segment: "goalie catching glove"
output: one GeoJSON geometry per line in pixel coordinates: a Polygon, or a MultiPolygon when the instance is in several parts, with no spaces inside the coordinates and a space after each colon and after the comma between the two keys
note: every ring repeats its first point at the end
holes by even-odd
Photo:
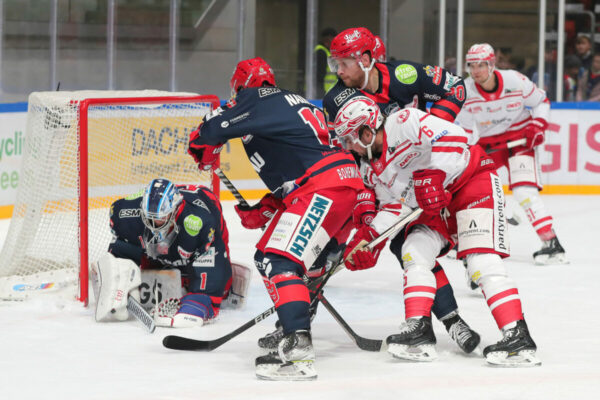
{"type": "Polygon", "coordinates": [[[235,205],[235,209],[241,220],[242,225],[247,229],[259,229],[266,225],[272,218],[277,211],[284,208],[283,201],[270,193],[267,193],[260,201],[259,203],[253,206],[246,206],[239,204],[235,205]]]}
{"type": "Polygon", "coordinates": [[[157,307],[154,318],[157,326],[178,328],[195,327],[201,327],[205,321],[214,317],[215,313],[213,308],[211,299],[208,295],[197,293],[188,293],[180,299],[170,298],[162,301],[157,307]]]}
{"type": "Polygon", "coordinates": [[[347,269],[354,271],[371,268],[376,265],[378,258],[386,243],[387,239],[383,241],[370,250],[365,246],[380,235],[370,226],[365,225],[358,229],[353,238],[349,243],[344,253],[344,263],[347,269]]]}
{"type": "Polygon", "coordinates": [[[449,204],[452,198],[450,192],[446,191],[444,187],[444,181],[447,175],[444,171],[437,169],[427,169],[423,170],[413,171],[414,189],[416,200],[420,208],[427,214],[439,214],[441,210],[449,204]]]}

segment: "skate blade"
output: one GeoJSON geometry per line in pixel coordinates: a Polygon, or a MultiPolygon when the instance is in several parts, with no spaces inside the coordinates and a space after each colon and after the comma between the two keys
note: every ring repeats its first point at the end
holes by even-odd
{"type": "Polygon", "coordinates": [[[263,364],[256,366],[256,377],[263,380],[280,381],[305,381],[317,379],[317,373],[314,367],[313,361],[298,361],[294,362],[289,362],[282,364],[263,364]]]}
{"type": "Polygon", "coordinates": [[[523,350],[514,355],[509,355],[508,352],[494,352],[487,354],[486,361],[490,366],[497,367],[505,367],[509,368],[516,367],[532,367],[541,366],[541,361],[535,356],[535,351],[529,350],[523,350]]]}
{"type": "Polygon", "coordinates": [[[558,254],[553,256],[543,255],[538,256],[534,258],[534,261],[536,265],[560,265],[569,264],[569,262],[564,253],[560,254],[558,254]]]}
{"type": "Polygon", "coordinates": [[[423,362],[430,362],[436,360],[438,356],[434,345],[424,345],[412,346],[396,344],[392,343],[388,343],[387,351],[396,358],[405,360],[423,362]]]}

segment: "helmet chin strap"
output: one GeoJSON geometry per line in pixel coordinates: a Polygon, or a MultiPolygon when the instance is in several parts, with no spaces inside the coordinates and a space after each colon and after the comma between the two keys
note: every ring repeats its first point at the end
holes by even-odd
{"type": "Polygon", "coordinates": [[[359,62],[358,60],[358,64],[365,75],[364,83],[363,84],[361,88],[360,86],[360,90],[364,90],[366,87],[368,83],[369,73],[375,63],[375,59],[373,57],[368,68],[365,68],[360,60],[359,62]]]}
{"type": "Polygon", "coordinates": [[[370,143],[366,144],[362,143],[363,142],[359,139],[358,141],[359,145],[366,149],[367,150],[367,154],[368,160],[372,160],[372,152],[371,148],[375,141],[376,133],[376,131],[369,127],[372,133],[372,138],[370,143]]]}

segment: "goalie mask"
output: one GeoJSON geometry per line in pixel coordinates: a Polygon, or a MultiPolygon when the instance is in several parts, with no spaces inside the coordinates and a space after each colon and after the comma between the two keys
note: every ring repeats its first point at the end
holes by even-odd
{"type": "Polygon", "coordinates": [[[232,99],[240,89],[252,87],[261,87],[266,83],[272,86],[276,85],[273,71],[270,65],[266,61],[259,57],[240,61],[237,65],[230,82],[231,92],[232,99]]]}
{"type": "Polygon", "coordinates": [[[369,98],[364,96],[358,96],[347,102],[338,112],[335,119],[335,131],[344,149],[351,150],[355,143],[366,149],[367,153],[368,159],[372,158],[371,146],[373,145],[377,131],[384,122],[384,118],[377,104],[369,98]],[[373,134],[370,144],[364,144],[360,139],[360,135],[361,129],[365,126],[369,128],[373,134]]]}
{"type": "Polygon", "coordinates": [[[466,56],[466,65],[468,70],[470,71],[470,64],[477,63],[486,62],[488,66],[488,79],[484,83],[492,77],[493,72],[495,65],[495,55],[494,50],[490,44],[484,43],[472,45],[469,49],[466,56]]]}
{"type": "Polygon", "coordinates": [[[376,60],[372,50],[377,46],[373,35],[367,28],[359,27],[344,30],[332,40],[330,49],[331,55],[328,59],[328,65],[332,72],[337,72],[339,63],[346,58],[352,58],[356,60],[359,66],[365,75],[364,82],[360,90],[364,89],[368,82],[368,73],[372,68],[376,60]],[[371,56],[371,61],[369,65],[364,66],[360,58],[365,52],[369,52],[371,56]]]}
{"type": "Polygon", "coordinates": [[[163,178],[152,180],[145,190],[142,198],[141,207],[141,217],[144,224],[151,234],[150,237],[143,236],[147,243],[163,243],[176,234],[175,229],[175,222],[177,214],[183,202],[183,198],[176,186],[170,181],[163,178]]]}

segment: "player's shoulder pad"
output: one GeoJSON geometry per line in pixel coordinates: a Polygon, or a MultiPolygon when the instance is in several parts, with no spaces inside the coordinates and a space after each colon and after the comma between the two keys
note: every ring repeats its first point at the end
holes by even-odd
{"type": "Polygon", "coordinates": [[[132,198],[128,197],[119,199],[112,203],[110,210],[110,218],[113,220],[119,219],[134,218],[141,218],[141,210],[140,206],[141,200],[141,196],[132,198]]]}
{"type": "MultiPolygon", "coordinates": [[[[357,89],[348,87],[344,85],[343,81],[339,80],[334,87],[329,90],[325,95],[323,99],[323,107],[328,109],[327,111],[331,114],[333,109],[337,114],[337,111],[346,101],[352,97],[360,95],[359,91],[357,89]]],[[[335,114],[330,116],[335,119],[335,114]]]]}
{"type": "Polygon", "coordinates": [[[420,119],[426,116],[427,113],[415,108],[406,108],[397,111],[389,115],[386,121],[385,128],[387,135],[387,143],[390,148],[398,146],[407,139],[414,143],[419,143],[420,119]]]}

